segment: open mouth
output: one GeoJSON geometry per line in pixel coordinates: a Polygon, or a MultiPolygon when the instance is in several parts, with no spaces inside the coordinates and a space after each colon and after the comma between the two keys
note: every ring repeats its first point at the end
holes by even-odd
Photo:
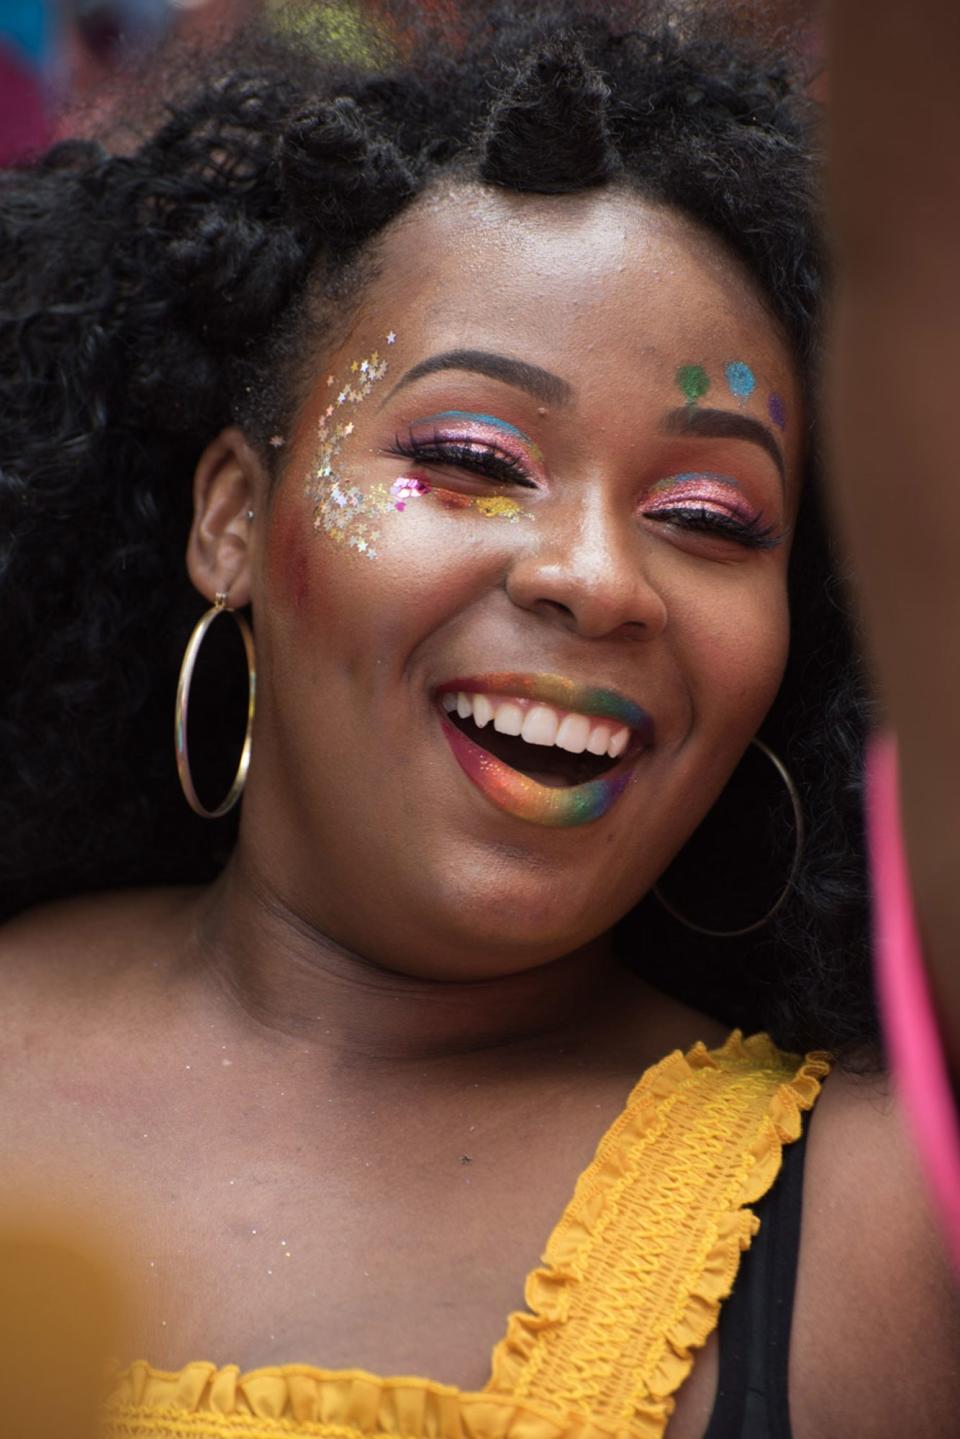
{"type": "Polygon", "coordinates": [[[612,691],[579,686],[559,676],[494,675],[467,681],[451,681],[436,692],[443,732],[458,763],[479,790],[500,808],[517,817],[543,825],[566,826],[588,823],[606,813],[632,777],[635,759],[652,743],[653,725],[649,715],[637,705],[612,691]]]}
{"type": "Polygon", "coordinates": [[[596,780],[614,768],[629,745],[630,733],[628,727],[608,724],[597,719],[566,713],[538,703],[509,696],[459,693],[443,695],[442,704],[451,724],[505,765],[548,787],[571,787],[596,780]]]}

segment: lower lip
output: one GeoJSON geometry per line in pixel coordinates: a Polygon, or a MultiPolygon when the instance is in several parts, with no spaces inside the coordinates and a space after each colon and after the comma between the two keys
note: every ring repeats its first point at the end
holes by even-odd
{"type": "Polygon", "coordinates": [[[444,735],[456,759],[468,777],[491,802],[514,817],[547,827],[571,827],[592,823],[607,814],[632,778],[635,754],[629,755],[613,770],[599,779],[571,787],[557,788],[545,786],[500,761],[488,751],[476,744],[452,723],[441,709],[439,716],[444,735]]]}

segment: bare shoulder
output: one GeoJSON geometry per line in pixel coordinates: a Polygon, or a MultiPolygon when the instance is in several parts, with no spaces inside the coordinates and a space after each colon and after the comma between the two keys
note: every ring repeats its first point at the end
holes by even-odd
{"type": "Polygon", "coordinates": [[[17,1018],[68,1010],[75,1019],[81,1009],[96,1002],[125,975],[146,972],[159,963],[165,948],[164,935],[176,933],[179,917],[194,901],[196,890],[151,889],[102,893],[55,902],[24,912],[0,926],[0,1005],[5,1015],[7,1036],[15,1032],[17,1018]]]}
{"type": "Polygon", "coordinates": [[[796,1439],[836,1439],[856,1433],[884,1439],[909,1433],[912,1439],[937,1439],[954,1432],[960,1407],[960,1290],[955,1284],[901,1110],[888,1079],[834,1072],[827,1082],[811,1122],[805,1180],[803,1223],[791,1352],[791,1405],[796,1439]]]}
{"type": "MultiPolygon", "coordinates": [[[[145,1091],[144,1066],[170,1038],[177,1011],[177,986],[169,981],[178,961],[177,917],[195,891],[142,891],[95,895],[53,904],[24,913],[0,929],[0,1200],[28,1196],[30,1204],[64,1192],[65,1174],[71,1174],[71,1193],[78,1194],[97,1176],[116,1173],[119,1149],[132,1131],[131,1114],[156,1103],[145,1091]]],[[[106,1194],[97,1188],[97,1204],[106,1202],[106,1194]]]]}
{"type": "Polygon", "coordinates": [[[19,957],[29,957],[39,963],[75,962],[84,955],[99,956],[106,960],[127,952],[132,941],[136,947],[149,946],[157,924],[175,920],[178,913],[195,903],[198,890],[193,887],[170,887],[99,892],[52,902],[25,911],[0,925],[0,968],[5,968],[19,957]]]}

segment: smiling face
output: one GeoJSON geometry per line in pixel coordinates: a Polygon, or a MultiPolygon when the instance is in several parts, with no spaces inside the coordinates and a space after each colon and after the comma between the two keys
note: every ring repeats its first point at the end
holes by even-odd
{"type": "Polygon", "coordinates": [[[321,362],[292,432],[283,437],[282,472],[273,492],[256,496],[249,580],[258,651],[258,719],[239,842],[246,864],[305,922],[390,968],[439,977],[485,977],[518,971],[573,950],[604,932],[643,895],[708,810],[775,697],[787,651],[786,569],[799,466],[800,392],[783,339],[738,267],[688,222],[615,191],[548,199],[462,187],[427,197],[388,231],[348,337],[321,362]]]}

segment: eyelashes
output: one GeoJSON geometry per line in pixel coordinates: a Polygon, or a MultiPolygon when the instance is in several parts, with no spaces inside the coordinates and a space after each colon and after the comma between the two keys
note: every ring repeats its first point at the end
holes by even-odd
{"type": "Polygon", "coordinates": [[[395,435],[393,445],[387,449],[387,453],[424,464],[447,464],[497,483],[515,485],[527,488],[537,488],[518,459],[504,452],[475,440],[451,439],[435,430],[431,436],[416,437],[411,433],[395,435]]]}
{"type": "Polygon", "coordinates": [[[649,494],[643,512],[645,518],[656,523],[669,524],[673,529],[729,539],[747,550],[770,550],[782,543],[782,537],[773,524],[765,523],[762,512],[751,504],[735,479],[727,474],[703,470],[668,476],[656,483],[649,494]]]}
{"type": "MultiPolygon", "coordinates": [[[[477,439],[452,437],[435,428],[428,434],[414,434],[412,430],[395,434],[393,443],[384,452],[420,464],[448,465],[496,484],[538,489],[518,457],[477,439]]],[[[699,503],[692,497],[672,507],[663,497],[653,507],[643,513],[645,518],[657,523],[670,525],[673,529],[728,540],[750,550],[762,551],[774,549],[782,543],[783,536],[757,512],[748,517],[735,515],[724,508],[699,503]]],[[[703,479],[715,482],[718,477],[704,473],[703,479]]]]}
{"type": "Polygon", "coordinates": [[[703,506],[686,505],[675,509],[659,508],[654,512],[648,514],[647,518],[659,523],[668,523],[680,529],[685,529],[700,533],[714,534],[734,540],[748,549],[767,550],[778,547],[783,541],[772,524],[765,525],[760,514],[756,514],[748,520],[739,519],[729,514],[703,506]]]}

